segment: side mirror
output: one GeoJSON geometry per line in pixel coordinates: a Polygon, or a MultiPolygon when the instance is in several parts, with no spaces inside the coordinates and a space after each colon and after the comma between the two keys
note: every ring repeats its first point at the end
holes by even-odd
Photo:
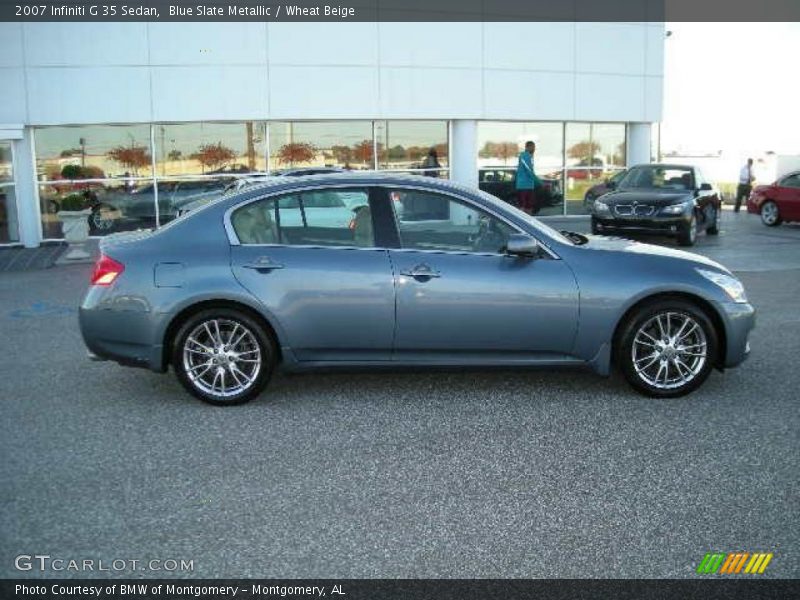
{"type": "Polygon", "coordinates": [[[712,191],[713,189],[710,183],[702,183],[699,189],[701,191],[712,191]]]}
{"type": "Polygon", "coordinates": [[[524,256],[531,257],[538,256],[540,249],[538,241],[532,237],[524,234],[511,234],[508,239],[506,249],[507,254],[515,256],[524,256]]]}

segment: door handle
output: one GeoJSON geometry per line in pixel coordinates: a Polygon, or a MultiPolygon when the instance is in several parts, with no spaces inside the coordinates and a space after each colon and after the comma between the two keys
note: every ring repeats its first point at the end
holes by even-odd
{"type": "Polygon", "coordinates": [[[252,269],[258,271],[268,271],[285,268],[283,264],[273,261],[269,256],[260,256],[252,262],[241,265],[243,268],[252,269]]]}
{"type": "Polygon", "coordinates": [[[433,269],[428,265],[423,263],[406,270],[401,271],[401,275],[412,277],[416,279],[428,279],[441,277],[441,273],[433,269]]]}

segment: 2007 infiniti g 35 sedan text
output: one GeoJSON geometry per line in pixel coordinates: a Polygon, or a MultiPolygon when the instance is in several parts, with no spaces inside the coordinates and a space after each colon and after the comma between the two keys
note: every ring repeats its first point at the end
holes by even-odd
{"type": "Polygon", "coordinates": [[[292,370],[338,367],[385,367],[586,366],[605,376],[615,364],[634,388],[652,397],[677,397],[698,388],[713,368],[723,369],[741,364],[749,351],[748,336],[756,318],[741,283],[723,266],[698,255],[634,242],[557,231],[482,192],[431,178],[364,173],[324,175],[271,181],[219,199],[154,232],[144,231],[106,237],[80,312],[81,329],[91,356],[163,372],[171,365],[184,387],[198,398],[218,405],[248,402],[263,390],[276,366],[292,370]]]}

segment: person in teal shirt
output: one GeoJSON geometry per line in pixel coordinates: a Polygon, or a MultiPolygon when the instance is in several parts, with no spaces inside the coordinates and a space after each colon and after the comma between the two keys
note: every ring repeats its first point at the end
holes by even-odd
{"type": "Polygon", "coordinates": [[[540,184],[539,180],[535,173],[534,169],[533,156],[535,152],[535,143],[532,141],[527,141],[525,145],[525,150],[519,154],[518,162],[515,181],[515,186],[517,193],[518,207],[525,212],[529,214],[534,214],[538,212],[535,201],[534,191],[540,184]]]}

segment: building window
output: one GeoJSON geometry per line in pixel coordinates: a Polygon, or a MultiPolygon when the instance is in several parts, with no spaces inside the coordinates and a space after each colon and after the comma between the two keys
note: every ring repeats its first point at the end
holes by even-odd
{"type": "Polygon", "coordinates": [[[11,243],[19,241],[13,166],[13,158],[11,142],[0,141],[0,243],[11,243]]]}
{"type": "Polygon", "coordinates": [[[523,151],[526,141],[533,141],[536,145],[534,164],[536,174],[543,181],[543,188],[536,197],[541,216],[563,214],[562,173],[563,169],[564,141],[563,137],[564,125],[560,122],[495,122],[485,121],[478,124],[478,152],[479,188],[510,203],[516,204],[515,176],[519,153],[523,151]]]}
{"type": "Polygon", "coordinates": [[[339,121],[337,122],[270,122],[269,127],[269,159],[271,172],[295,168],[314,167],[334,167],[346,169],[374,169],[374,150],[372,121],[339,121]]]}
{"type": "Polygon", "coordinates": [[[626,160],[625,125],[620,123],[566,123],[565,149],[566,159],[565,171],[566,195],[566,214],[585,214],[589,212],[591,199],[601,193],[608,180],[625,167],[626,160]]]}
{"type": "Polygon", "coordinates": [[[414,173],[429,176],[446,178],[449,174],[449,158],[448,125],[446,121],[375,121],[376,146],[379,169],[414,173]]]}
{"type": "Polygon", "coordinates": [[[157,124],[153,126],[153,138],[155,149],[157,177],[243,175],[266,171],[266,126],[264,122],[246,121],[234,123],[220,123],[206,122],[175,124],[157,124]]]}

